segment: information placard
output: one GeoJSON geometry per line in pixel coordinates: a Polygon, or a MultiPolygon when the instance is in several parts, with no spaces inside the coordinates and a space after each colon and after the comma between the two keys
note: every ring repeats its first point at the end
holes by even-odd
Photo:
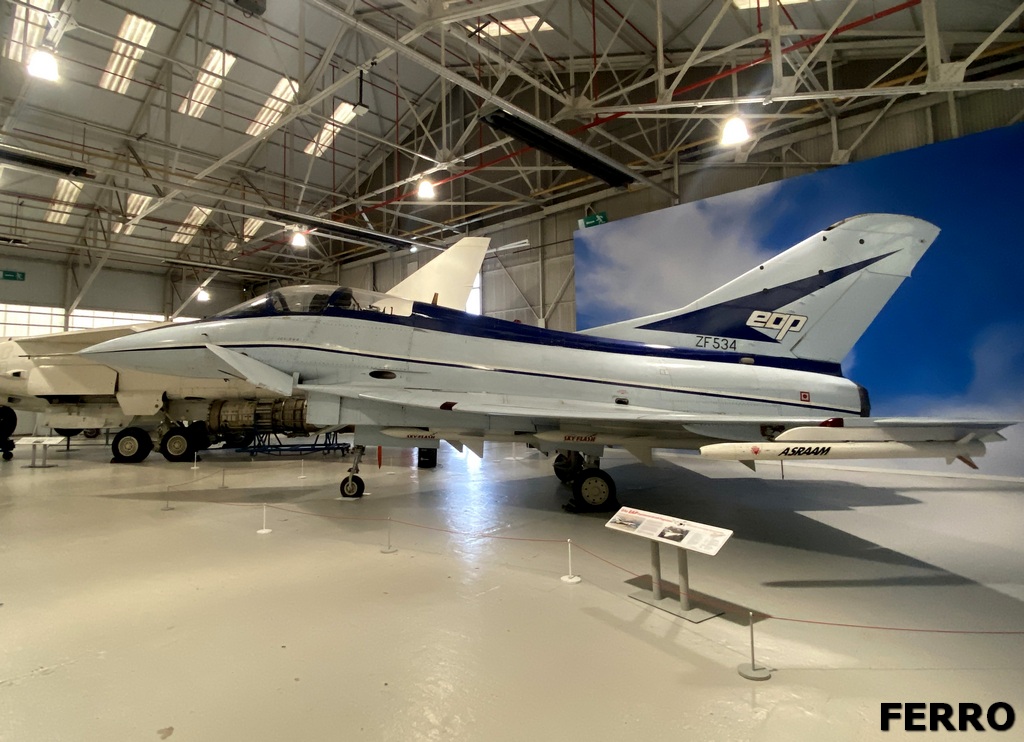
{"type": "Polygon", "coordinates": [[[640,536],[655,541],[713,556],[717,553],[732,535],[733,531],[686,520],[679,519],[660,514],[627,507],[623,507],[606,523],[606,527],[640,536]]]}

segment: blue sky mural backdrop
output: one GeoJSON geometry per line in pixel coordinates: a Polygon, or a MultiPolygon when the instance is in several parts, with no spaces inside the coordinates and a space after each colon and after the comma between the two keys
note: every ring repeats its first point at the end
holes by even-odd
{"type": "MultiPolygon", "coordinates": [[[[618,221],[575,233],[577,326],[581,329],[680,307],[807,237],[846,217],[872,212],[902,213],[931,221],[942,230],[934,244],[842,364],[846,375],[870,390],[874,415],[965,415],[1024,421],[1024,126],[1020,124],[761,186],[618,221]]],[[[1024,426],[1016,426],[1010,443],[992,447],[983,467],[989,473],[1024,474],[1024,426]]]]}

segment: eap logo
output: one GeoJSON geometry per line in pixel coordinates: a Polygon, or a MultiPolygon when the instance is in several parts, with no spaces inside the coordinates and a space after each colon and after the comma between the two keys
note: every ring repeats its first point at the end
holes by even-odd
{"type": "Polygon", "coordinates": [[[776,332],[775,340],[780,341],[790,332],[800,332],[806,324],[808,317],[801,315],[756,310],[751,313],[746,323],[747,326],[776,332]]]}
{"type": "Polygon", "coordinates": [[[951,704],[918,702],[914,703],[882,702],[880,713],[880,731],[888,731],[901,728],[906,731],[1008,731],[1015,723],[1015,712],[1011,705],[1005,702],[994,702],[986,708],[976,703],[958,703],[955,707],[951,704]]]}

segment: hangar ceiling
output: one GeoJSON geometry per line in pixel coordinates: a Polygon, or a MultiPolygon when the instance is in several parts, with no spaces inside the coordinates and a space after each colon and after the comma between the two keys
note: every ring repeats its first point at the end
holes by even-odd
{"type": "MultiPolygon", "coordinates": [[[[410,240],[437,247],[468,233],[483,234],[523,217],[547,215],[621,188],[673,190],[677,163],[743,155],[743,149],[723,154],[719,139],[724,119],[741,112],[760,143],[804,129],[875,111],[879,119],[900,97],[1008,89],[1024,85],[1024,4],[1013,0],[783,0],[395,0],[267,0],[261,15],[258,0],[156,2],[152,0],[4,0],[0,5],[0,254],[50,260],[74,267],[80,296],[104,266],[165,273],[185,265],[198,276],[251,281],[256,272],[307,279],[409,249],[410,240]],[[579,147],[611,168],[615,187],[492,127],[493,114],[534,129],[539,142],[579,147]],[[60,68],[56,82],[29,76],[26,65],[34,48],[53,48],[60,68]],[[297,250],[288,243],[295,224],[308,234],[309,247],[297,250]],[[417,184],[426,177],[436,185],[433,200],[418,197],[417,184]]],[[[850,157],[835,141],[832,163],[850,157]]]]}

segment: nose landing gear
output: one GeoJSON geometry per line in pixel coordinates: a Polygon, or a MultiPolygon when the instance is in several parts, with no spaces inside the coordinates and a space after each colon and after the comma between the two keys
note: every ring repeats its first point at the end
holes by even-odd
{"type": "Polygon", "coordinates": [[[341,496],[347,498],[360,498],[363,496],[365,489],[364,481],[358,476],[360,460],[365,452],[365,446],[359,445],[353,446],[353,462],[349,472],[348,476],[343,479],[340,485],[341,496]]]}

